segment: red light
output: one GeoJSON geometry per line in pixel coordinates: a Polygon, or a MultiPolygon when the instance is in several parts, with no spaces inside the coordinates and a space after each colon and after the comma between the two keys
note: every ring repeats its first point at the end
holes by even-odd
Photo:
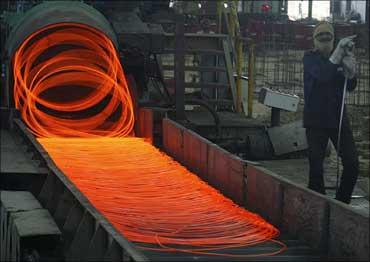
{"type": "Polygon", "coordinates": [[[266,12],[268,12],[271,8],[271,6],[267,4],[263,4],[262,6],[261,4],[261,11],[266,12]]]}

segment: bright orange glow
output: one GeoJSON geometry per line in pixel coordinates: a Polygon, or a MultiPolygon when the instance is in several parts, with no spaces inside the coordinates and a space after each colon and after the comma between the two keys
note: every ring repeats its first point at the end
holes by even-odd
{"type": "Polygon", "coordinates": [[[218,255],[211,251],[235,247],[242,247],[256,244],[269,240],[277,243],[276,252],[269,254],[239,255],[230,255],[244,257],[277,254],[285,249],[284,244],[271,239],[278,235],[279,231],[260,217],[241,208],[165,154],[140,138],[127,137],[127,138],[41,138],[37,139],[48,152],[59,167],[92,203],[99,210],[104,214],[119,231],[131,241],[142,243],[159,244],[166,251],[177,251],[218,255]],[[182,250],[168,247],[171,243],[183,246],[182,250]]]}
{"type": "MultiPolygon", "coordinates": [[[[20,111],[24,121],[63,172],[107,219],[125,236],[133,242],[159,246],[161,251],[176,251],[237,257],[250,257],[276,254],[286,249],[285,245],[273,239],[279,234],[278,230],[260,217],[241,208],[175,161],[148,143],[139,138],[125,136],[133,135],[134,116],[133,101],[114,45],[104,34],[88,26],[72,23],[63,23],[49,26],[36,32],[27,38],[14,55],[14,97],[15,105],[20,111]],[[267,241],[276,242],[276,251],[268,254],[262,253],[250,255],[220,254],[219,250],[255,245],[267,241]],[[169,245],[181,245],[175,249],[169,245]]],[[[141,248],[158,250],[157,248],[140,246],[141,248]]]]}
{"type": "Polygon", "coordinates": [[[98,30],[85,25],[73,23],[61,23],[46,27],[34,33],[27,38],[14,55],[14,95],[15,107],[20,110],[23,119],[37,137],[80,137],[107,136],[111,137],[126,136],[132,133],[134,122],[134,116],[132,98],[115,48],[111,40],[98,30]]]}

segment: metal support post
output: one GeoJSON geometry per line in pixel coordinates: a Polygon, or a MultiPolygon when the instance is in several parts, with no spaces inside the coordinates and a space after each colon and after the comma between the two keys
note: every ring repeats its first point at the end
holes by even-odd
{"type": "Polygon", "coordinates": [[[184,18],[183,14],[178,14],[176,18],[175,46],[175,95],[176,117],[177,120],[185,120],[185,102],[184,104],[185,94],[184,72],[185,66],[185,49],[184,51],[185,46],[184,41],[185,41],[184,30],[184,18]]]}
{"type": "Polygon", "coordinates": [[[237,52],[236,58],[237,58],[236,68],[237,74],[237,80],[236,85],[237,93],[236,106],[236,110],[238,113],[242,112],[241,102],[242,92],[242,84],[241,79],[242,75],[243,55],[243,44],[241,39],[239,37],[237,40],[236,50],[237,52]]]}
{"type": "Polygon", "coordinates": [[[308,18],[311,19],[312,19],[312,8],[313,0],[309,0],[308,5],[308,18]]]}
{"type": "Polygon", "coordinates": [[[254,45],[252,42],[249,46],[248,65],[248,117],[252,118],[253,108],[253,102],[254,84],[254,59],[255,61],[254,52],[254,45]]]}

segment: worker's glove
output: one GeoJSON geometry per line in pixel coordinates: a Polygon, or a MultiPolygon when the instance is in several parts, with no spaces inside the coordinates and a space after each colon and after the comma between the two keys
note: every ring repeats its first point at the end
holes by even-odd
{"type": "Polygon", "coordinates": [[[329,59],[333,64],[335,64],[339,65],[342,61],[343,57],[347,54],[345,53],[348,52],[354,47],[354,44],[353,39],[357,36],[355,35],[353,36],[347,37],[340,40],[336,48],[332,54],[329,59]]]}
{"type": "Polygon", "coordinates": [[[354,56],[352,55],[348,55],[350,56],[344,56],[344,58],[342,60],[343,69],[343,73],[346,78],[351,79],[356,75],[356,60],[354,56]]]}

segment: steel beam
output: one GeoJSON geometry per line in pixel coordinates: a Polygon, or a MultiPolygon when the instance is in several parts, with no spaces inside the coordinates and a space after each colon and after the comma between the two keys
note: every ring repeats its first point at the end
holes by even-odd
{"type": "Polygon", "coordinates": [[[184,17],[182,14],[178,14],[176,18],[176,24],[175,47],[176,45],[175,52],[175,92],[176,120],[185,120],[185,105],[184,101],[185,97],[184,98],[185,92],[185,72],[184,74],[185,66],[185,53],[184,49],[185,45],[184,43],[185,39],[184,34],[184,17]]]}

